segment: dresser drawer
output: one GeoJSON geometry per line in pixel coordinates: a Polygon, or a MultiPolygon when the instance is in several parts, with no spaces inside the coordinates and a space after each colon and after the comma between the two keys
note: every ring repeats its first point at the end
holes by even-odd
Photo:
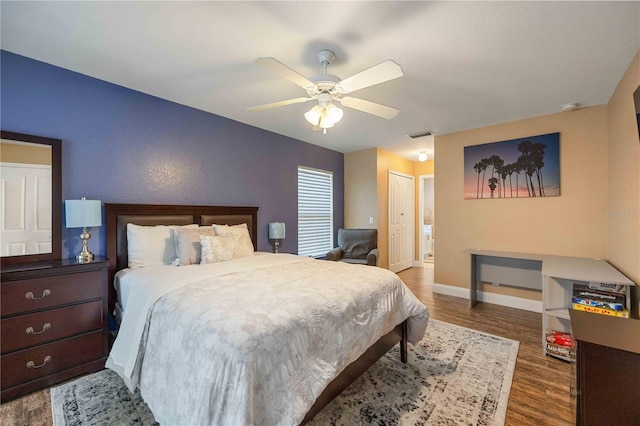
{"type": "Polygon", "coordinates": [[[59,339],[76,335],[103,328],[102,305],[102,300],[90,302],[7,318],[0,320],[1,339],[0,348],[3,354],[9,352],[59,339]]]}
{"type": "Polygon", "coordinates": [[[58,275],[7,282],[3,282],[1,288],[1,313],[3,317],[16,314],[53,307],[64,304],[68,304],[102,297],[103,279],[104,275],[103,271],[96,270],[86,272],[58,275]]]}
{"type": "Polygon", "coordinates": [[[72,338],[1,356],[1,388],[5,389],[47,376],[91,361],[103,357],[103,334],[101,330],[93,333],[72,338]]]}

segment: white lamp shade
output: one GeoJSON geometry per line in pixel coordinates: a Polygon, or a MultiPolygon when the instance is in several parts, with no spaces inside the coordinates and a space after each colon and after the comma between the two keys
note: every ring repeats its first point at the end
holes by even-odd
{"type": "Polygon", "coordinates": [[[83,200],[65,200],[66,228],[75,228],[101,226],[102,224],[101,207],[101,200],[83,200]]]}
{"type": "Polygon", "coordinates": [[[285,223],[276,222],[274,223],[269,223],[269,239],[284,239],[285,237],[285,223]]]}
{"type": "Polygon", "coordinates": [[[331,128],[343,118],[343,111],[331,103],[330,103],[325,106],[316,105],[310,110],[304,114],[305,118],[310,124],[323,128],[331,128]]]}

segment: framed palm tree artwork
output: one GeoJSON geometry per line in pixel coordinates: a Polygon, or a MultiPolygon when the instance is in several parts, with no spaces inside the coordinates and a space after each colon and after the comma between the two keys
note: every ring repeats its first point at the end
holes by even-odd
{"type": "Polygon", "coordinates": [[[559,151],[559,133],[541,135],[465,147],[464,152],[464,199],[524,198],[560,196],[559,151]]]}

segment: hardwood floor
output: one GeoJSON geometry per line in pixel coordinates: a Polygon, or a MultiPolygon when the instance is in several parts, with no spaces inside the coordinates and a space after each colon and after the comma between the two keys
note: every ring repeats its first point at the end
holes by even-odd
{"type": "MultiPolygon", "coordinates": [[[[574,424],[572,402],[570,397],[571,367],[569,363],[542,355],[541,343],[541,314],[479,302],[474,308],[468,308],[468,300],[459,298],[432,293],[433,275],[433,263],[424,268],[413,268],[400,272],[399,275],[416,296],[428,307],[432,318],[519,341],[520,345],[510,396],[505,425],[553,425],[561,426],[574,424]]],[[[0,405],[0,425],[52,425],[49,389],[0,405]]]]}
{"type": "Polygon", "coordinates": [[[572,364],[552,357],[543,355],[541,344],[541,335],[542,321],[541,314],[482,302],[470,309],[466,299],[432,293],[433,275],[433,265],[425,264],[426,268],[413,268],[403,271],[398,274],[412,291],[429,309],[432,318],[519,341],[520,343],[507,412],[505,425],[574,425],[574,407],[570,394],[572,379],[572,364]]]}

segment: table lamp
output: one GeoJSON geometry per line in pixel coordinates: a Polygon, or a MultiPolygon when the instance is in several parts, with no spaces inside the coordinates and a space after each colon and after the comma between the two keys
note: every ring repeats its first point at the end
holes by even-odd
{"type": "Polygon", "coordinates": [[[101,207],[101,200],[87,200],[84,196],[79,200],[65,200],[66,228],[83,228],[80,238],[82,241],[83,247],[81,252],[77,254],[75,258],[78,263],[88,263],[94,260],[94,255],[88,249],[87,245],[91,235],[87,230],[87,227],[101,226],[102,222],[101,207]]]}
{"type": "Polygon", "coordinates": [[[269,239],[274,240],[275,253],[278,253],[279,244],[279,240],[285,239],[285,223],[276,222],[274,223],[269,223],[269,239]]]}

